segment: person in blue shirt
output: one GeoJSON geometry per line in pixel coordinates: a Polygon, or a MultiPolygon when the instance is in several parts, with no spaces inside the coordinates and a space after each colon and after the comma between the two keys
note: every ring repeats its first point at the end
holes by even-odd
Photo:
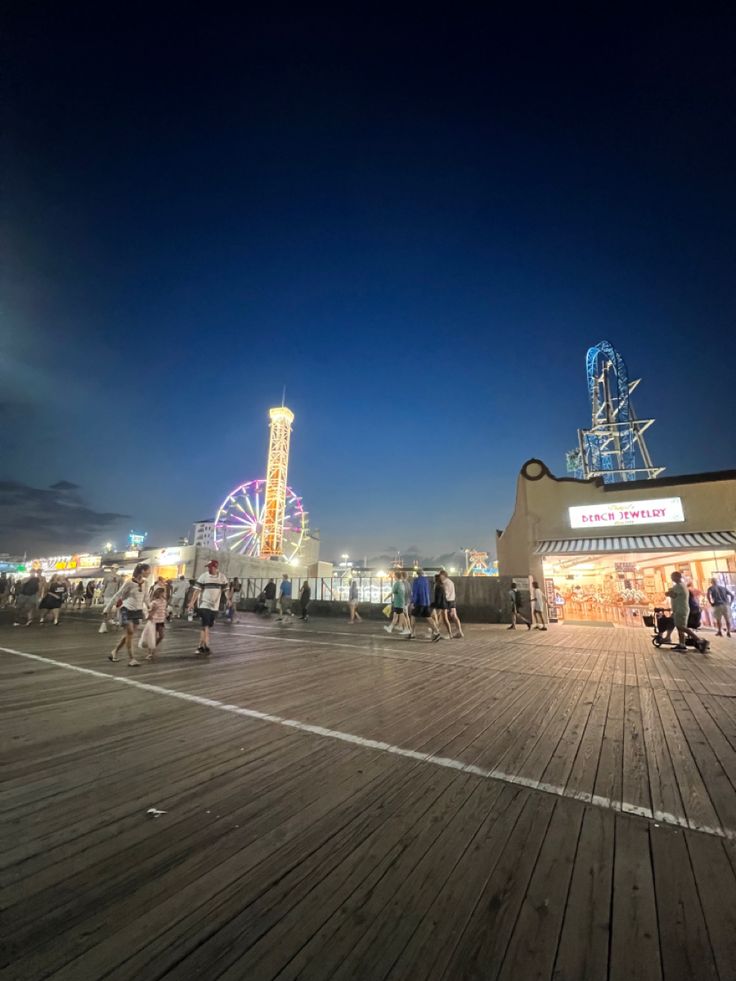
{"type": "Polygon", "coordinates": [[[287,572],[282,575],[282,581],[280,585],[279,598],[279,603],[280,613],[277,620],[282,621],[285,615],[293,616],[292,609],[292,584],[287,572]]]}
{"type": "Polygon", "coordinates": [[[416,618],[425,619],[429,628],[428,637],[435,642],[441,640],[441,635],[432,616],[430,589],[429,582],[422,569],[417,569],[417,574],[413,582],[412,593],[411,632],[408,639],[414,638],[416,618]]]}

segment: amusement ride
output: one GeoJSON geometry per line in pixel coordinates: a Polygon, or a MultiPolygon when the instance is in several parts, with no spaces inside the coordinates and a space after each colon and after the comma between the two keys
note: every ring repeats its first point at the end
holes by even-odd
{"type": "Polygon", "coordinates": [[[642,380],[629,381],[628,370],[623,358],[608,341],[603,341],[587,350],[586,365],[589,397],[591,402],[591,428],[578,430],[578,446],[567,453],[567,471],[581,479],[599,477],[606,483],[656,478],[665,468],[653,466],[644,436],[645,431],[654,423],[655,419],[637,419],[630,396],[642,380]]]}
{"type": "Polygon", "coordinates": [[[219,550],[229,550],[248,557],[281,558],[290,561],[298,557],[307,529],[307,513],[304,509],[302,500],[287,483],[291,432],[294,415],[284,404],[269,410],[270,424],[269,452],[265,477],[248,481],[233,489],[221,504],[215,517],[214,536],[215,547],[219,550]]]}

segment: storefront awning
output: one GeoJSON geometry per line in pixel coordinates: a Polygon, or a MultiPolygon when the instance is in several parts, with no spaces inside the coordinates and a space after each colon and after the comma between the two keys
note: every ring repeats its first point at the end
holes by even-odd
{"type": "Polygon", "coordinates": [[[535,554],[565,554],[578,553],[589,554],[611,552],[626,552],[716,548],[736,548],[736,533],[730,531],[716,532],[686,533],[639,536],[623,536],[600,538],[586,538],[544,541],[537,542],[534,550],[535,554]]]}

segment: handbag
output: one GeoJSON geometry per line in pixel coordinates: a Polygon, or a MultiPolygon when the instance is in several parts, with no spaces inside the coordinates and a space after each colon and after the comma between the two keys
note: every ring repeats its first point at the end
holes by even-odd
{"type": "Polygon", "coordinates": [[[156,646],[156,630],[153,622],[148,620],[141,634],[138,645],[139,647],[153,651],[156,646]]]}

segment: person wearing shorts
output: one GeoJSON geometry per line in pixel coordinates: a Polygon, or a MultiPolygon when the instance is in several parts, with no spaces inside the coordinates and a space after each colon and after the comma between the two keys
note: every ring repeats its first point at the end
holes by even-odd
{"type": "Polygon", "coordinates": [[[394,627],[399,628],[401,635],[408,636],[412,632],[407,628],[405,609],[406,596],[403,572],[397,570],[394,574],[394,580],[391,592],[391,605],[392,619],[391,623],[384,626],[384,630],[390,634],[393,632],[394,627]]]}
{"type": "Polygon", "coordinates": [[[429,630],[429,636],[432,641],[439,641],[441,636],[432,616],[429,582],[422,569],[417,569],[417,574],[412,587],[412,599],[411,632],[408,639],[413,639],[415,635],[415,625],[417,619],[424,619],[427,623],[429,630]]]}
{"type": "Polygon", "coordinates": [[[140,663],[135,657],[133,651],[133,640],[136,629],[143,619],[146,608],[147,590],[144,589],[144,582],[150,571],[150,565],[141,562],[135,567],[132,578],[127,582],[113,595],[108,606],[104,612],[109,613],[112,608],[118,607],[120,611],[120,620],[124,633],[120,640],[108,656],[109,660],[115,662],[119,661],[118,654],[124,645],[127,649],[129,667],[137,667],[140,663]]]}
{"type": "Polygon", "coordinates": [[[694,640],[698,649],[703,650],[703,641],[692,628],[688,627],[688,621],[690,613],[689,596],[688,590],[683,581],[682,572],[676,571],[671,574],[673,586],[666,594],[670,599],[675,628],[678,635],[678,644],[671,649],[676,652],[687,653],[686,638],[689,636],[694,640]]]}
{"type": "Polygon", "coordinates": [[[283,621],[285,616],[292,617],[292,583],[287,573],[283,573],[279,594],[279,615],[276,621],[283,621]]]}
{"type": "Polygon", "coordinates": [[[440,577],[444,588],[448,626],[451,639],[459,639],[464,637],[464,635],[457,611],[456,602],[456,592],[454,583],[449,577],[445,570],[441,570],[440,577]],[[454,632],[453,627],[454,626],[457,632],[454,632]]]}
{"type": "Polygon", "coordinates": [[[206,566],[207,571],[201,574],[196,582],[189,605],[189,610],[196,606],[201,623],[200,641],[195,653],[199,656],[207,656],[211,653],[209,645],[209,631],[214,625],[223,592],[228,586],[228,579],[219,569],[219,560],[211,559],[206,566]]]}
{"type": "Polygon", "coordinates": [[[733,594],[725,586],[720,584],[716,577],[712,577],[707,592],[707,597],[712,609],[712,615],[717,629],[716,636],[723,636],[722,621],[725,625],[726,636],[731,637],[731,628],[730,607],[733,600],[733,594]]]}
{"type": "Polygon", "coordinates": [[[20,619],[24,614],[27,618],[25,626],[29,627],[32,622],[34,613],[38,608],[40,599],[45,587],[45,581],[36,569],[31,574],[16,590],[16,614],[13,626],[20,626],[20,619]]]}

